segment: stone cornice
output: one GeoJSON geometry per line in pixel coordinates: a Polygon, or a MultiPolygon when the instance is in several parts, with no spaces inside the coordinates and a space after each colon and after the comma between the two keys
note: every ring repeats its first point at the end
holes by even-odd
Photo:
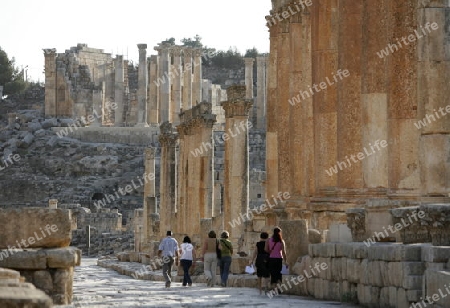
{"type": "Polygon", "coordinates": [[[50,48],[52,49],[43,49],[44,53],[44,54],[46,57],[49,56],[56,56],[56,49],[54,48],[50,48]]]}

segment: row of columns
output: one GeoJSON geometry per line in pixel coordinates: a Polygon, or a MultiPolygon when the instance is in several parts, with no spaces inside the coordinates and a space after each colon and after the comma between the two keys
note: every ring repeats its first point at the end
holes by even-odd
{"type": "MultiPolygon", "coordinates": [[[[292,198],[285,208],[290,218],[315,205],[310,203],[311,197],[331,196],[347,198],[349,206],[355,199],[369,195],[377,198],[390,199],[415,200],[436,196],[445,197],[450,192],[448,182],[449,164],[442,164],[448,143],[449,122],[444,119],[433,121],[419,131],[413,123],[446,107],[449,88],[444,86],[448,79],[444,74],[447,59],[443,55],[445,31],[444,18],[446,8],[436,9],[424,4],[411,5],[409,0],[400,0],[394,6],[390,1],[381,5],[369,1],[354,3],[328,1],[305,8],[301,12],[270,26],[270,45],[267,120],[267,196],[275,195],[279,192],[290,191],[292,198]],[[415,44],[405,46],[388,55],[388,60],[376,55],[392,43],[391,37],[407,37],[427,23],[437,22],[440,28],[415,44]],[[389,146],[372,154],[371,148],[377,141],[386,140],[389,146]],[[366,148],[370,154],[359,162],[350,161],[350,156],[365,152],[366,148]],[[338,162],[347,165],[336,173],[325,173],[338,162]],[[313,92],[313,86],[333,81],[325,90],[313,92]],[[302,92],[300,102],[291,104],[293,97],[297,97],[302,92]],[[349,75],[342,79],[343,70],[348,70],[349,75]],[[370,43],[362,38],[372,36],[370,43]],[[384,12],[390,12],[380,20],[384,12]],[[374,34],[373,29],[380,29],[374,34]]],[[[285,1],[274,1],[273,14],[280,14],[290,9],[285,1]]]]}
{"type": "MultiPolygon", "coordinates": [[[[227,89],[228,100],[221,103],[225,111],[226,123],[226,130],[230,137],[224,138],[225,148],[225,156],[224,165],[225,171],[223,212],[218,204],[214,204],[214,166],[213,162],[214,154],[213,126],[216,121],[216,116],[212,112],[212,104],[204,102],[180,113],[180,124],[175,132],[171,123],[166,122],[161,125],[160,141],[161,145],[161,168],[160,175],[161,199],[159,216],[160,220],[160,237],[164,236],[164,231],[170,229],[178,234],[187,234],[196,238],[201,238],[201,221],[215,219],[221,229],[229,229],[229,223],[246,214],[249,208],[249,175],[248,118],[252,105],[252,100],[246,98],[246,86],[232,86],[227,89]],[[178,145],[179,151],[178,156],[176,150],[178,145]]],[[[230,228],[230,239],[236,244],[244,232],[244,224],[230,228]]]]}

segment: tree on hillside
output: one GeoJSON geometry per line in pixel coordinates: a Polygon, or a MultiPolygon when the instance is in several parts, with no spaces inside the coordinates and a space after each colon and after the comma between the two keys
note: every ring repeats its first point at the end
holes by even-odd
{"type": "Polygon", "coordinates": [[[172,45],[175,45],[176,44],[175,40],[176,41],[174,37],[172,37],[170,38],[165,40],[164,42],[168,43],[172,45]]]}
{"type": "Polygon", "coordinates": [[[254,47],[251,49],[247,49],[245,54],[244,57],[252,58],[256,58],[259,54],[258,50],[254,47]]]}
{"type": "Polygon", "coordinates": [[[202,42],[201,41],[202,39],[197,33],[194,38],[185,38],[181,39],[181,43],[182,41],[183,45],[188,46],[195,48],[202,48],[203,46],[202,42]]]}
{"type": "Polygon", "coordinates": [[[26,85],[23,79],[23,72],[20,72],[15,66],[15,60],[13,57],[10,61],[6,52],[0,47],[0,86],[4,86],[4,92],[3,90],[4,95],[13,94],[18,93],[24,90],[26,85]]]}

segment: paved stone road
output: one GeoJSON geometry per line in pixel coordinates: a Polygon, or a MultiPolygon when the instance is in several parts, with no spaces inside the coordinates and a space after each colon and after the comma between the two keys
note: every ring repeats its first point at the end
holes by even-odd
{"type": "Polygon", "coordinates": [[[127,276],[121,275],[112,270],[103,268],[96,265],[97,259],[92,259],[83,258],[81,266],[76,268],[74,280],[74,303],[69,306],[56,306],[62,308],[87,307],[91,308],[118,307],[241,307],[260,307],[275,308],[294,307],[317,308],[330,308],[335,307],[348,308],[353,306],[339,303],[316,301],[296,296],[283,295],[270,299],[266,296],[260,295],[258,290],[249,288],[206,288],[206,284],[197,284],[190,288],[183,288],[180,283],[173,284],[170,289],[164,289],[164,283],[145,280],[136,280],[127,276]]]}

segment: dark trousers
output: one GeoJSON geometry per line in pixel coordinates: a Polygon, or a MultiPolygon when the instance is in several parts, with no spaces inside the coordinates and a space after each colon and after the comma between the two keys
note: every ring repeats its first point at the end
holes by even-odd
{"type": "Polygon", "coordinates": [[[188,284],[192,284],[192,282],[191,278],[189,274],[189,270],[192,265],[193,261],[191,260],[182,259],[181,261],[180,261],[183,268],[184,274],[183,282],[182,285],[185,286],[188,284]]]}
{"type": "Polygon", "coordinates": [[[268,267],[271,277],[271,283],[275,284],[282,281],[282,274],[281,274],[283,258],[269,258],[268,267]]]}
{"type": "Polygon", "coordinates": [[[170,286],[172,275],[171,276],[172,268],[174,261],[173,257],[171,257],[165,256],[167,257],[163,257],[163,262],[164,262],[162,267],[163,275],[165,279],[166,283],[166,287],[169,283],[170,286]]]}
{"type": "Polygon", "coordinates": [[[220,260],[220,269],[221,283],[225,285],[227,284],[227,280],[228,280],[230,266],[232,261],[232,257],[230,256],[222,256],[222,258],[220,260]]]}

